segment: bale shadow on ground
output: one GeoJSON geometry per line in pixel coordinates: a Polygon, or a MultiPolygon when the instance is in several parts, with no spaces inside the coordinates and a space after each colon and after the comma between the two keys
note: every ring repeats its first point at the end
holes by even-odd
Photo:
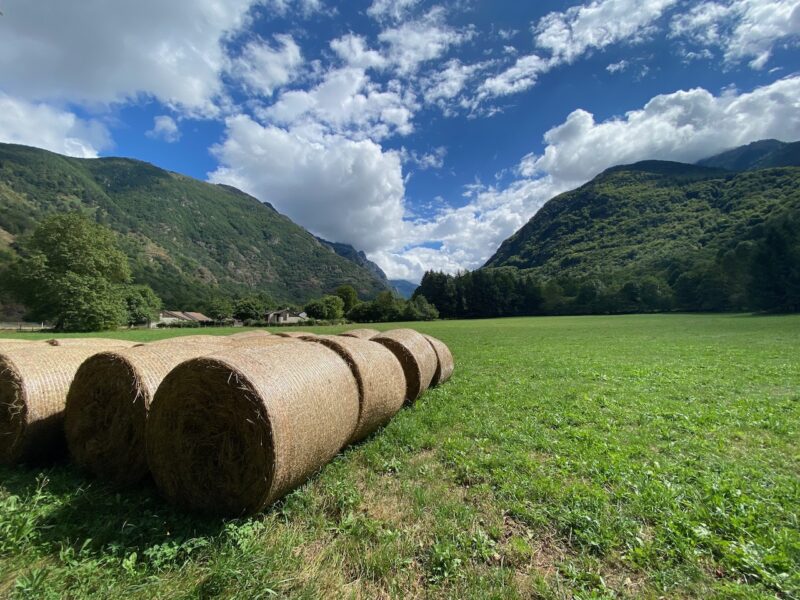
{"type": "Polygon", "coordinates": [[[123,559],[134,553],[144,561],[156,559],[162,562],[178,562],[185,559],[197,548],[207,546],[221,534],[229,520],[186,513],[169,505],[159,495],[152,482],[146,481],[134,487],[117,489],[86,477],[72,465],[60,464],[46,467],[0,467],[0,482],[7,495],[0,497],[0,525],[19,538],[5,543],[35,546],[40,553],[61,557],[66,552],[84,559],[88,557],[107,559],[113,557],[123,559]],[[8,503],[9,495],[17,498],[8,503]]]}

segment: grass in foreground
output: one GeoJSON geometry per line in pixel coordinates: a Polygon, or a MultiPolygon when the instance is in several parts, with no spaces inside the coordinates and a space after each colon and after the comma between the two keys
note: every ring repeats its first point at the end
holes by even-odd
{"type": "MultiPolygon", "coordinates": [[[[543,318],[413,324],[449,343],[458,363],[454,378],[399,414],[386,429],[340,456],[313,480],[258,517],[245,520],[204,520],[171,510],[150,486],[121,492],[85,478],[67,464],[41,470],[0,468],[0,596],[173,598],[362,597],[618,598],[622,597],[791,598],[800,596],[800,360],[800,317],[666,316],[543,318]]],[[[143,340],[194,332],[154,331],[116,334],[143,340]]]]}

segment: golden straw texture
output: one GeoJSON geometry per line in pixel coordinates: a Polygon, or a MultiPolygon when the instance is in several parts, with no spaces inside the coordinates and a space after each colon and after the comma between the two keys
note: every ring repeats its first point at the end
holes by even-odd
{"type": "Polygon", "coordinates": [[[94,347],[103,349],[112,348],[128,348],[140,344],[140,342],[107,338],[83,337],[78,337],[74,338],[55,338],[47,340],[46,343],[52,346],[59,347],[94,347]]]}
{"type": "Polygon", "coordinates": [[[297,341],[292,338],[283,337],[274,335],[266,336],[236,339],[230,347],[253,348],[265,348],[297,341]]]}
{"type": "Polygon", "coordinates": [[[228,336],[200,334],[202,335],[192,335],[178,336],[149,342],[142,345],[151,346],[183,344],[188,344],[199,345],[203,344],[226,345],[231,345],[236,342],[228,336]]]}
{"type": "Polygon", "coordinates": [[[286,338],[293,338],[304,339],[312,337],[316,337],[317,335],[309,332],[279,332],[274,335],[286,338]]]}
{"type": "Polygon", "coordinates": [[[431,387],[444,383],[450,379],[454,370],[454,360],[451,352],[446,344],[440,340],[427,334],[423,334],[435,351],[437,358],[437,367],[433,378],[431,382],[431,387]]]}
{"type": "MultiPolygon", "coordinates": [[[[120,486],[133,484],[144,478],[148,472],[145,450],[145,431],[147,415],[152,398],[164,377],[176,366],[185,360],[204,355],[233,344],[223,337],[204,341],[181,338],[131,348],[99,353],[86,360],[79,369],[70,388],[66,401],[64,427],[68,448],[75,463],[101,478],[120,486]]],[[[209,338],[214,336],[187,336],[209,338]]]]}
{"type": "Polygon", "coordinates": [[[80,365],[88,358],[101,350],[96,346],[85,346],[53,347],[45,344],[37,347],[26,346],[6,349],[0,354],[0,462],[8,463],[47,459],[64,450],[63,427],[63,412],[68,389],[80,365]]]}
{"type": "Polygon", "coordinates": [[[0,338],[0,345],[7,344],[19,345],[32,344],[37,344],[41,345],[43,340],[33,340],[17,338],[0,338]]]}
{"type": "Polygon", "coordinates": [[[263,330],[251,330],[229,335],[228,338],[236,340],[240,340],[254,338],[271,336],[271,333],[263,330]]]}
{"type": "Polygon", "coordinates": [[[401,409],[404,403],[406,386],[404,373],[399,361],[392,352],[383,346],[370,341],[357,338],[337,336],[315,336],[307,341],[323,344],[332,349],[344,359],[351,369],[358,385],[360,400],[360,410],[357,427],[347,444],[354,443],[361,440],[390,421],[393,416],[401,409]]]}
{"type": "Polygon", "coordinates": [[[344,332],[338,335],[347,337],[351,337],[363,339],[370,339],[375,336],[380,334],[380,331],[374,329],[366,328],[362,328],[360,329],[355,329],[344,332]]]}
{"type": "Polygon", "coordinates": [[[166,497],[177,504],[199,511],[237,515],[257,512],[303,483],[318,469],[332,459],[352,434],[357,424],[359,405],[357,384],[347,364],[334,352],[322,345],[291,341],[271,347],[238,347],[182,363],[165,378],[154,397],[146,432],[148,462],[157,485],[166,497]]]}
{"type": "Polygon", "coordinates": [[[435,373],[437,365],[437,357],[431,345],[423,335],[411,329],[393,329],[370,339],[372,341],[383,345],[393,352],[402,365],[406,381],[406,403],[411,404],[429,387],[435,373]]]}

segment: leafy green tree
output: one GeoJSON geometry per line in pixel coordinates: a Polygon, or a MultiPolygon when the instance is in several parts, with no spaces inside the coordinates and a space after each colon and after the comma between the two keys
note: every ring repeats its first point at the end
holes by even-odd
{"type": "Polygon", "coordinates": [[[344,308],[343,309],[345,313],[349,312],[359,301],[356,290],[351,285],[342,285],[337,287],[334,294],[343,300],[344,304],[344,308]]]}
{"type": "Polygon", "coordinates": [[[216,321],[224,321],[233,317],[234,307],[233,303],[228,297],[215,297],[209,304],[207,309],[209,317],[216,321]]]}
{"type": "Polygon", "coordinates": [[[752,302],[758,309],[776,311],[800,311],[800,212],[785,214],[767,224],[765,236],[759,244],[752,262],[752,302]]]}
{"type": "Polygon", "coordinates": [[[326,320],[337,320],[343,318],[344,314],[344,308],[345,304],[343,299],[339,296],[327,295],[319,299],[311,302],[306,305],[304,309],[309,316],[317,319],[326,320]]]}
{"type": "Polygon", "coordinates": [[[459,294],[453,276],[441,272],[429,271],[424,274],[420,285],[414,293],[414,296],[422,295],[437,308],[443,317],[452,318],[462,315],[458,309],[459,303],[459,294]]]}
{"type": "Polygon", "coordinates": [[[57,284],[59,298],[55,306],[57,310],[55,321],[56,329],[66,331],[100,331],[115,328],[127,322],[128,316],[124,288],[102,279],[69,272],[60,277],[57,284]]]}
{"type": "Polygon", "coordinates": [[[127,322],[126,284],[130,281],[130,271],[127,258],[118,248],[114,234],[107,228],[93,222],[80,213],[56,214],[44,220],[22,246],[22,257],[13,265],[10,275],[13,282],[12,287],[18,298],[30,309],[32,318],[51,321],[61,330],[89,331],[113,328],[127,322]]]}
{"type": "Polygon", "coordinates": [[[237,319],[244,321],[247,320],[257,320],[262,319],[267,309],[266,303],[263,298],[257,295],[250,295],[238,299],[234,304],[233,309],[233,316],[237,319]]]}
{"type": "Polygon", "coordinates": [[[376,307],[374,302],[362,302],[353,307],[347,314],[348,319],[355,322],[362,323],[378,322],[380,320],[377,314],[376,307]]]}
{"type": "Polygon", "coordinates": [[[146,324],[157,318],[158,314],[162,307],[162,301],[148,285],[131,285],[126,288],[125,293],[125,297],[127,309],[127,321],[129,325],[146,324]]]}
{"type": "Polygon", "coordinates": [[[414,296],[413,298],[405,303],[402,313],[404,320],[413,321],[417,321],[421,320],[426,321],[434,320],[439,317],[439,313],[435,306],[429,303],[423,295],[419,294],[414,296]]]}
{"type": "Polygon", "coordinates": [[[374,301],[375,311],[379,321],[390,322],[402,320],[403,300],[399,298],[389,291],[385,291],[378,294],[374,301]]]}

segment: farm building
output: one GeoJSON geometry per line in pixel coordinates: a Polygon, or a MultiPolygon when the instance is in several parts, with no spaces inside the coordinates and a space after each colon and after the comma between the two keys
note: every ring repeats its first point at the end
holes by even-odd
{"type": "Polygon", "coordinates": [[[159,325],[169,325],[179,323],[189,323],[193,322],[202,325],[209,325],[213,323],[213,319],[199,312],[189,312],[164,310],[159,313],[159,319],[151,324],[151,327],[156,327],[159,325]]]}
{"type": "Polygon", "coordinates": [[[306,312],[296,312],[287,308],[281,310],[269,312],[266,316],[267,323],[270,325],[281,325],[296,324],[304,322],[308,319],[306,312]]]}

